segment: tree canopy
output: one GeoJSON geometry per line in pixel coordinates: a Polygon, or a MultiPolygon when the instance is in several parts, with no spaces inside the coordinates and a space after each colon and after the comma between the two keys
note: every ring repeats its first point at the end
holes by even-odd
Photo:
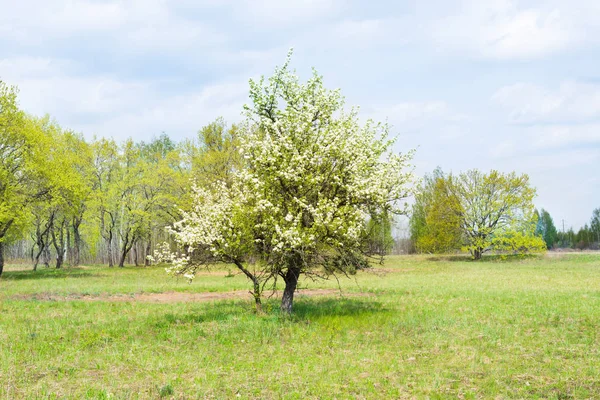
{"type": "Polygon", "coordinates": [[[260,290],[268,282],[283,280],[285,285],[281,308],[286,314],[292,311],[293,297],[301,274],[322,277],[337,273],[350,274],[369,266],[364,241],[368,216],[377,213],[403,213],[399,202],[408,195],[411,175],[407,169],[411,154],[403,155],[392,152],[393,141],[388,139],[389,126],[371,121],[360,124],[356,109],[344,110],[344,101],[339,91],[325,89],[322,77],[315,72],[305,84],[289,69],[289,58],[283,67],[277,68],[273,76],[249,83],[251,104],[245,107],[246,120],[239,130],[240,147],[243,160],[231,183],[223,182],[213,190],[195,187],[194,212],[185,214],[172,231],[180,244],[181,256],[175,260],[173,272],[191,277],[195,269],[207,262],[215,261],[233,263],[253,281],[255,297],[259,305],[260,290]]]}
{"type": "Polygon", "coordinates": [[[558,233],[553,221],[553,220],[548,211],[542,208],[538,214],[537,212],[538,222],[536,228],[536,234],[541,236],[544,240],[548,249],[552,249],[558,241],[558,233]]]}
{"type": "Polygon", "coordinates": [[[527,175],[518,175],[514,172],[505,174],[493,170],[486,174],[476,170],[470,170],[455,176],[449,174],[448,181],[449,194],[457,199],[455,213],[459,217],[464,246],[472,255],[476,259],[480,259],[484,253],[490,250],[499,250],[519,252],[532,251],[538,251],[545,247],[542,239],[534,234],[537,221],[533,201],[537,191],[531,186],[527,175]]]}

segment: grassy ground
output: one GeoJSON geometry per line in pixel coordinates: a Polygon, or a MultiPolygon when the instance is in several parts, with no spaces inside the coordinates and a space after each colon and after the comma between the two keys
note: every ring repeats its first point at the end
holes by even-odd
{"type": "MultiPolygon", "coordinates": [[[[192,292],[246,290],[249,286],[242,276],[228,278],[223,270],[201,276],[192,284],[165,276],[163,269],[89,267],[62,271],[42,270],[34,273],[9,266],[0,281],[0,398],[76,398],[110,399],[151,398],[540,398],[559,399],[600,398],[600,256],[591,254],[509,260],[490,260],[478,263],[460,259],[412,257],[390,257],[379,274],[361,273],[355,280],[342,280],[344,293],[364,292],[369,296],[323,297],[298,297],[295,315],[291,320],[278,316],[276,299],[268,302],[266,315],[254,315],[250,300],[160,304],[133,302],[43,300],[47,294],[70,296],[180,291],[192,292]]],[[[304,282],[309,288],[336,287],[335,281],[319,284],[304,282]]]]}

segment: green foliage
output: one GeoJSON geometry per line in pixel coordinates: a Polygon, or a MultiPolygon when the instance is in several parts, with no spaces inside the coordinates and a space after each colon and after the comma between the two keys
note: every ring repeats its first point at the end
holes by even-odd
{"type": "Polygon", "coordinates": [[[17,90],[13,87],[9,87],[0,80],[0,275],[3,267],[3,249],[7,242],[20,238],[26,229],[31,218],[30,211],[32,205],[47,198],[51,189],[51,182],[55,176],[52,160],[49,156],[49,144],[50,138],[45,131],[43,121],[28,117],[18,108],[17,99],[17,90]]]}
{"type": "Polygon", "coordinates": [[[575,248],[581,250],[585,249],[589,249],[591,245],[594,241],[594,235],[587,223],[582,228],[581,227],[575,236],[574,243],[575,248]]]}
{"type": "Polygon", "coordinates": [[[529,176],[513,173],[503,174],[497,171],[491,171],[488,175],[476,170],[471,170],[457,176],[449,175],[448,180],[448,189],[450,194],[455,197],[460,207],[454,211],[459,217],[465,249],[469,251],[475,259],[480,259],[484,253],[491,250],[515,252],[519,253],[531,251],[536,252],[545,247],[542,238],[535,235],[537,220],[533,200],[537,192],[529,185],[529,176]]]}
{"type": "MultiPolygon", "coordinates": [[[[281,307],[290,313],[298,276],[305,274],[321,277],[333,273],[352,273],[367,264],[363,251],[366,221],[369,216],[403,212],[400,203],[407,195],[411,174],[405,171],[411,156],[394,153],[386,124],[371,121],[361,124],[356,109],[344,110],[344,100],[339,91],[326,89],[322,77],[315,72],[307,82],[301,82],[290,68],[289,59],[283,67],[277,68],[273,76],[250,82],[251,105],[245,107],[246,120],[239,132],[239,141],[243,159],[240,169],[230,174],[232,162],[209,159],[209,166],[228,166],[222,170],[217,168],[214,176],[222,176],[219,184],[210,189],[197,184],[192,213],[188,213],[172,230],[184,255],[168,258],[175,263],[172,273],[189,277],[205,262],[225,262],[234,264],[253,282],[255,296],[258,302],[261,285],[281,279],[287,283],[281,307]],[[259,273],[249,272],[255,267],[259,273]]],[[[223,124],[215,124],[203,133],[205,148],[219,160],[223,160],[235,142],[233,132],[225,140],[223,124]]]]}
{"type": "MultiPolygon", "coordinates": [[[[411,240],[415,243],[419,242],[426,233],[427,220],[427,212],[430,208],[433,201],[435,187],[435,183],[439,178],[444,178],[444,174],[441,168],[437,167],[430,176],[428,173],[417,186],[415,193],[415,200],[412,206],[409,225],[411,240]]],[[[420,253],[422,249],[416,248],[420,253]]]]}
{"type": "Polygon", "coordinates": [[[395,243],[392,233],[392,216],[386,212],[381,213],[373,213],[368,220],[365,232],[366,236],[364,240],[369,254],[376,254],[382,256],[389,254],[395,243]]]}
{"type": "Polygon", "coordinates": [[[538,214],[536,210],[538,216],[538,220],[535,233],[543,238],[545,243],[546,243],[547,249],[552,249],[558,241],[558,233],[553,221],[553,220],[548,211],[542,209],[538,214]]]}
{"type": "Polygon", "coordinates": [[[448,182],[440,168],[435,170],[433,178],[427,177],[425,185],[419,195],[418,201],[413,208],[413,216],[411,220],[411,227],[413,227],[413,239],[416,250],[421,253],[446,253],[459,248],[461,243],[460,214],[461,206],[456,197],[449,191],[448,182]]]}
{"type": "Polygon", "coordinates": [[[202,186],[209,187],[218,182],[225,182],[230,185],[233,178],[233,174],[241,168],[242,160],[242,156],[240,152],[239,128],[235,125],[228,127],[224,119],[220,118],[201,129],[198,133],[198,139],[194,146],[192,141],[191,156],[192,177],[197,184],[202,186]]]}
{"type": "Polygon", "coordinates": [[[590,232],[592,239],[592,241],[596,241],[596,248],[600,248],[600,208],[595,208],[597,209],[594,209],[590,223],[590,232]]]}

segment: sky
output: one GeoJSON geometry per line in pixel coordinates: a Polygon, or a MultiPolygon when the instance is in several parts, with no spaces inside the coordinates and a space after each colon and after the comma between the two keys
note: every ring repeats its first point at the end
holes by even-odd
{"type": "Polygon", "coordinates": [[[546,0],[542,1],[476,0],[285,0],[0,0],[0,80],[20,88],[20,107],[35,115],[49,114],[64,127],[81,132],[88,138],[104,136],[118,139],[150,140],[164,132],[175,139],[193,137],[200,128],[220,116],[232,124],[241,120],[242,105],[248,102],[248,79],[271,74],[275,66],[283,63],[289,48],[294,48],[292,65],[300,76],[307,79],[313,66],[323,75],[327,87],[340,88],[349,105],[360,106],[361,117],[390,122],[398,151],[417,149],[414,161],[417,176],[432,171],[436,166],[455,173],[473,168],[527,173],[538,192],[535,204],[548,210],[559,228],[578,228],[590,220],[593,208],[600,207],[600,4],[597,0],[546,0]]]}

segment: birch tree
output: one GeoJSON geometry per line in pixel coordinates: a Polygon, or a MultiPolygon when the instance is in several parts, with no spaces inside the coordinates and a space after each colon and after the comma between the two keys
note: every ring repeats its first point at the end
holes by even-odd
{"type": "Polygon", "coordinates": [[[47,172],[44,168],[44,159],[47,147],[47,142],[36,121],[23,113],[19,108],[17,102],[17,90],[0,81],[0,276],[4,266],[4,247],[12,239],[20,238],[30,217],[30,206],[48,194],[48,187],[46,183],[47,172]]]}

